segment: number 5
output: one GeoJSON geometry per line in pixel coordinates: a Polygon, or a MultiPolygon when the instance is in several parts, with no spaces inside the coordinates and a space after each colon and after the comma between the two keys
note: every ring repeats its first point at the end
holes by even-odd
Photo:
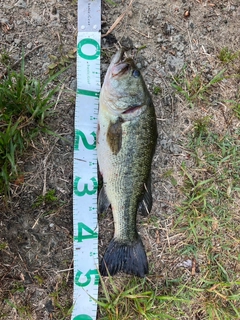
{"type": "Polygon", "coordinates": [[[92,270],[90,269],[85,275],[86,279],[87,278],[85,282],[80,282],[79,280],[81,276],[84,273],[79,270],[77,272],[75,276],[75,284],[81,287],[85,287],[85,286],[89,285],[92,279],[91,277],[94,276],[94,285],[98,285],[99,279],[99,275],[97,270],[96,269],[92,270]]]}

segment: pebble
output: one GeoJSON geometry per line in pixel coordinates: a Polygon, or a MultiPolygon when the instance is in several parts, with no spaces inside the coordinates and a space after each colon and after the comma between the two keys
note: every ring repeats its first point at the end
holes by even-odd
{"type": "Polygon", "coordinates": [[[139,61],[136,65],[138,69],[141,69],[142,67],[142,65],[139,61]]]}
{"type": "Polygon", "coordinates": [[[37,23],[39,25],[41,25],[42,21],[42,18],[36,11],[32,10],[32,17],[31,21],[37,23]]]}
{"type": "Polygon", "coordinates": [[[169,35],[173,33],[174,28],[171,24],[167,23],[165,23],[163,27],[163,32],[164,34],[169,36],[169,35]]]}
{"type": "Polygon", "coordinates": [[[160,43],[164,41],[163,37],[160,33],[157,38],[157,43],[160,43]]]}
{"type": "Polygon", "coordinates": [[[13,42],[14,38],[14,35],[10,34],[7,34],[6,37],[6,42],[10,43],[13,42]]]}
{"type": "Polygon", "coordinates": [[[26,8],[27,6],[26,2],[24,0],[20,0],[14,5],[20,8],[26,8]]]}
{"type": "Polygon", "coordinates": [[[146,67],[147,67],[149,63],[147,62],[149,61],[144,60],[143,62],[143,66],[146,67]]]}
{"type": "Polygon", "coordinates": [[[50,63],[47,62],[43,63],[42,68],[42,70],[47,71],[48,69],[49,64],[50,63]]]}
{"type": "Polygon", "coordinates": [[[179,34],[174,36],[173,35],[172,40],[174,42],[183,42],[184,40],[183,36],[179,34]]]}
{"type": "Polygon", "coordinates": [[[164,149],[166,149],[168,145],[168,143],[166,139],[162,139],[160,142],[161,147],[164,149]]]}
{"type": "Polygon", "coordinates": [[[129,9],[128,15],[131,19],[133,15],[133,12],[130,10],[129,9]]]}
{"type": "Polygon", "coordinates": [[[177,49],[179,51],[184,51],[185,47],[183,43],[179,42],[181,43],[174,43],[172,46],[173,49],[177,49]]]}
{"type": "Polygon", "coordinates": [[[26,47],[27,47],[27,49],[31,50],[33,46],[33,43],[31,42],[29,42],[26,47]]]}
{"type": "Polygon", "coordinates": [[[17,45],[19,45],[21,41],[21,39],[14,39],[14,43],[17,45]]]}
{"type": "Polygon", "coordinates": [[[69,87],[70,87],[71,90],[76,91],[77,89],[77,79],[73,79],[70,83],[69,87]]]}
{"type": "Polygon", "coordinates": [[[128,49],[134,48],[133,47],[133,41],[128,37],[123,37],[121,41],[121,44],[122,46],[127,48],[128,49]]]}
{"type": "Polygon", "coordinates": [[[166,63],[168,65],[169,69],[172,73],[176,73],[181,70],[184,65],[184,59],[180,57],[170,56],[170,54],[167,58],[166,63]]]}
{"type": "Polygon", "coordinates": [[[212,26],[209,26],[206,28],[208,32],[210,32],[214,30],[212,26]]]}
{"type": "Polygon", "coordinates": [[[60,16],[59,12],[55,6],[53,6],[50,11],[49,15],[50,17],[50,21],[58,20],[57,21],[59,24],[60,22],[60,16]]]}
{"type": "Polygon", "coordinates": [[[20,25],[24,23],[24,20],[17,20],[16,23],[18,25],[20,25]]]}
{"type": "Polygon", "coordinates": [[[5,18],[1,18],[0,20],[0,24],[8,24],[9,22],[9,20],[5,18]]]}

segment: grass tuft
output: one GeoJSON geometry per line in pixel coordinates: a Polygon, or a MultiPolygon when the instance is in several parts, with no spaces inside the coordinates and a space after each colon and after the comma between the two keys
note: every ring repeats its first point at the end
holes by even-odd
{"type": "Polygon", "coordinates": [[[59,200],[57,196],[55,195],[56,191],[53,189],[51,189],[47,191],[45,195],[40,195],[36,200],[33,205],[33,208],[35,208],[45,204],[56,204],[59,200]]]}
{"type": "Polygon", "coordinates": [[[187,71],[186,67],[185,67],[180,74],[176,76],[173,78],[172,87],[178,92],[183,95],[186,100],[190,105],[192,108],[196,102],[205,101],[207,100],[207,96],[214,87],[214,85],[222,81],[224,78],[225,69],[223,69],[217,74],[209,81],[206,81],[205,78],[201,72],[192,76],[189,80],[187,77],[187,71]]]}
{"type": "Polygon", "coordinates": [[[109,282],[107,286],[101,277],[102,289],[102,296],[97,302],[100,308],[101,315],[99,319],[103,320],[107,319],[112,320],[118,320],[137,319],[141,320],[168,319],[175,319],[175,317],[171,314],[167,308],[167,305],[172,303],[180,306],[183,303],[190,303],[190,300],[180,297],[178,292],[173,295],[164,294],[164,288],[160,288],[154,287],[148,279],[139,279],[134,277],[130,278],[123,278],[120,283],[112,277],[109,277],[109,282]]]}
{"type": "Polygon", "coordinates": [[[220,61],[227,64],[228,63],[232,62],[237,58],[239,57],[240,53],[240,51],[236,52],[233,52],[226,47],[225,47],[220,50],[219,55],[218,57],[220,61]]]}
{"type": "Polygon", "coordinates": [[[36,137],[40,132],[50,132],[47,128],[45,122],[46,117],[53,112],[52,107],[54,103],[52,98],[59,88],[48,89],[48,86],[58,74],[53,76],[44,82],[31,78],[27,78],[24,73],[24,61],[22,60],[21,69],[19,73],[15,71],[9,71],[5,79],[2,79],[0,85],[0,169],[0,192],[10,196],[10,184],[17,180],[19,176],[18,159],[23,153],[30,143],[32,139],[36,137]]]}

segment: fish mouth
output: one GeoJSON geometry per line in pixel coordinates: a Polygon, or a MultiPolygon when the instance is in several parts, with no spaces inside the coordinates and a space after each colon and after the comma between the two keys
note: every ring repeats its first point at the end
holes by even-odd
{"type": "Polygon", "coordinates": [[[112,60],[112,64],[116,64],[120,63],[123,59],[123,57],[125,50],[122,48],[118,50],[114,56],[112,60]]]}
{"type": "Polygon", "coordinates": [[[124,49],[120,49],[113,58],[112,63],[113,64],[111,72],[113,77],[125,74],[129,69],[130,67],[129,59],[123,59],[124,51],[124,49]]]}
{"type": "Polygon", "coordinates": [[[125,74],[129,69],[129,64],[123,61],[124,62],[121,62],[113,66],[112,71],[112,75],[113,77],[125,74]]]}
{"type": "Polygon", "coordinates": [[[136,112],[143,107],[141,106],[143,105],[132,105],[134,106],[129,106],[128,109],[121,113],[124,114],[131,114],[136,112]]]}

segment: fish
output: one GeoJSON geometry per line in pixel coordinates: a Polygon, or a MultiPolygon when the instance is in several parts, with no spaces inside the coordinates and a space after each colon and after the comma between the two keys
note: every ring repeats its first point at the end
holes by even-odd
{"type": "Polygon", "coordinates": [[[114,275],[120,271],[143,278],[148,272],[148,262],[144,247],[136,226],[137,213],[147,214],[151,211],[152,205],[151,182],[151,165],[155,150],[157,138],[157,128],[155,110],[151,97],[140,71],[132,58],[124,58],[124,50],[120,49],[114,55],[106,73],[100,94],[99,103],[97,142],[97,153],[99,170],[103,178],[103,184],[98,197],[98,212],[103,213],[111,205],[114,223],[114,235],[105,252],[99,267],[99,271],[102,276],[114,275]]]}

